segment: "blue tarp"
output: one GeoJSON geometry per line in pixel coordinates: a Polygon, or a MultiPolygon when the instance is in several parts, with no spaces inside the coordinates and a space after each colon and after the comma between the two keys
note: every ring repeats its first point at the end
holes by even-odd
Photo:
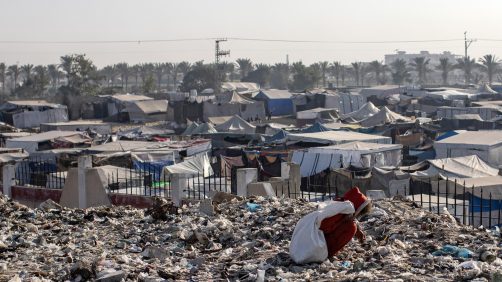
{"type": "Polygon", "coordinates": [[[164,167],[167,166],[173,165],[175,163],[172,161],[165,161],[147,162],[143,162],[135,160],[133,160],[133,165],[134,169],[138,171],[142,171],[147,174],[152,174],[154,179],[154,181],[160,181],[161,174],[164,167]]]}
{"type": "Polygon", "coordinates": [[[465,199],[470,201],[470,205],[469,209],[470,213],[484,212],[488,212],[491,210],[494,216],[499,211],[497,210],[502,209],[502,200],[489,200],[489,193],[486,193],[486,198],[482,198],[474,196],[465,199]]]}
{"type": "Polygon", "coordinates": [[[441,135],[436,138],[436,141],[439,141],[456,135],[459,134],[458,132],[454,131],[449,131],[445,132],[445,133],[441,135]]]}
{"type": "Polygon", "coordinates": [[[312,133],[321,132],[330,131],[330,129],[329,129],[322,124],[316,121],[314,124],[308,127],[301,130],[302,133],[312,133]]]}
{"type": "Polygon", "coordinates": [[[266,142],[280,142],[284,141],[289,133],[286,131],[281,129],[281,130],[277,132],[277,133],[266,139],[266,142]]]}

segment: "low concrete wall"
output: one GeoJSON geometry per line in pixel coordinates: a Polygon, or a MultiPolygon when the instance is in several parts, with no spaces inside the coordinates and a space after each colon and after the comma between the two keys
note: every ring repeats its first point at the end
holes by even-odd
{"type": "MultiPolygon", "coordinates": [[[[31,208],[36,208],[43,202],[49,199],[59,203],[63,189],[54,189],[19,186],[12,186],[12,199],[31,208]]],[[[113,205],[122,206],[127,206],[129,205],[133,207],[143,209],[152,207],[153,203],[153,197],[149,197],[137,195],[113,194],[108,194],[113,205]]]]}
{"type": "Polygon", "coordinates": [[[11,191],[12,195],[12,199],[13,199],[27,206],[34,208],[39,206],[43,202],[49,199],[51,199],[56,202],[59,202],[61,195],[62,189],[54,189],[42,188],[19,186],[12,186],[11,191]]]}

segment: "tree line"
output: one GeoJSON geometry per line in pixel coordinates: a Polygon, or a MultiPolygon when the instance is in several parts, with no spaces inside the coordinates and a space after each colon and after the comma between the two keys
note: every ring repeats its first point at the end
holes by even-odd
{"type": "Polygon", "coordinates": [[[206,88],[217,88],[220,81],[237,81],[258,83],[262,87],[292,90],[296,91],[317,87],[326,87],[330,84],[335,87],[346,86],[364,86],[390,84],[411,84],[426,85],[430,82],[449,86],[451,73],[457,70],[461,73],[465,84],[485,82],[492,84],[495,79],[502,81],[499,59],[494,55],[489,54],[477,59],[463,57],[452,61],[445,57],[440,59],[438,65],[432,65],[427,57],[417,57],[408,62],[400,58],[387,65],[377,60],[369,62],[353,62],[347,66],[338,61],[331,62],[323,61],[308,65],[300,61],[289,64],[283,63],[269,64],[253,63],[249,58],[240,58],[233,62],[222,62],[217,66],[199,61],[192,63],[184,61],[178,63],[166,62],[146,63],[131,65],[125,62],[98,68],[83,54],[61,56],[59,64],[39,65],[35,66],[31,64],[9,66],[0,62],[0,75],[1,91],[3,95],[13,94],[24,97],[58,93],[89,94],[98,94],[118,92],[151,93],[149,92],[202,90],[206,88]],[[440,84],[436,81],[435,77],[440,77],[440,84]]]}

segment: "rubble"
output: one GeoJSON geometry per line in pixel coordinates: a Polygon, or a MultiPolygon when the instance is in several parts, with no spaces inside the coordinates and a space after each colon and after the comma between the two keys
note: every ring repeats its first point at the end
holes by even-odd
{"type": "Polygon", "coordinates": [[[0,196],[0,281],[61,281],[65,280],[78,281],[92,280],[103,281],[153,281],[174,280],[213,281],[222,280],[239,281],[358,280],[460,280],[464,279],[493,280],[502,278],[501,239],[486,230],[459,225],[444,215],[431,214],[401,199],[376,201],[373,212],[361,220],[361,228],[368,234],[364,244],[352,241],[338,255],[321,263],[297,265],[289,258],[288,249],[292,232],[299,219],[316,208],[316,204],[302,200],[275,198],[266,199],[261,197],[221,201],[213,216],[201,212],[198,204],[185,205],[174,212],[168,202],[158,200],[154,208],[148,211],[125,207],[101,207],[84,210],[63,208],[48,203],[37,209],[31,209],[0,196]],[[467,258],[443,254],[437,257],[432,254],[447,245],[472,251],[472,257],[467,258]]]}

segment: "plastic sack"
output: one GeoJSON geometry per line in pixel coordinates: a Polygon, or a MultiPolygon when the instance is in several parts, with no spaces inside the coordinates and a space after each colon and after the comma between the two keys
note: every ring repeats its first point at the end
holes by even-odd
{"type": "Polygon", "coordinates": [[[318,210],[310,213],[301,218],[295,227],[289,248],[290,256],[297,264],[302,264],[314,262],[322,262],[326,260],[328,256],[328,250],[325,238],[323,232],[319,229],[322,221],[326,218],[339,214],[353,214],[355,211],[353,204],[349,201],[339,202],[341,201],[331,201],[329,202],[321,203],[318,210]]]}

